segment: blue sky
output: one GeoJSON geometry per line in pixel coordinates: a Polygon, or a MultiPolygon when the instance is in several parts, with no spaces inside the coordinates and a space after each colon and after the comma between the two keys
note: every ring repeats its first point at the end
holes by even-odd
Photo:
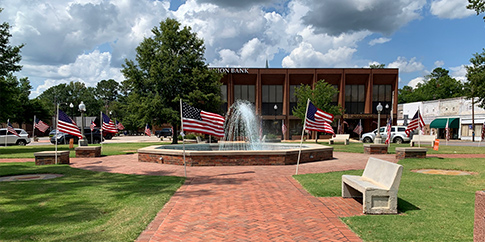
{"type": "Polygon", "coordinates": [[[248,0],[197,0],[175,1],[131,0],[120,1],[90,0],[60,0],[30,1],[0,0],[0,6],[5,9],[0,15],[0,21],[8,21],[11,26],[11,43],[15,45],[22,43],[23,69],[17,76],[29,78],[33,87],[31,97],[35,97],[51,86],[72,81],[80,81],[91,87],[102,79],[114,79],[119,82],[125,80],[120,71],[125,59],[135,59],[135,49],[145,37],[150,37],[152,28],[168,17],[176,19],[184,25],[190,26],[204,41],[206,48],[206,62],[213,67],[264,67],[267,59],[272,68],[361,68],[378,63],[401,70],[399,88],[407,85],[414,86],[423,80],[436,67],[446,68],[453,77],[465,82],[466,67],[474,54],[485,48],[485,22],[472,11],[465,8],[467,1],[463,0],[248,0]]]}

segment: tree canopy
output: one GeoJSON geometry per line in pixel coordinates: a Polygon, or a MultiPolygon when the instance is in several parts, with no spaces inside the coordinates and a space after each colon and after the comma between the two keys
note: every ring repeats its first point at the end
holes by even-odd
{"type": "Polygon", "coordinates": [[[466,92],[464,84],[458,80],[449,76],[449,71],[443,68],[438,67],[433,70],[429,75],[425,76],[425,80],[424,83],[420,83],[414,88],[405,85],[402,89],[399,89],[398,99],[398,103],[404,103],[442,99],[465,96],[466,92]]]}
{"type": "MultiPolygon", "coordinates": [[[[467,5],[467,9],[475,10],[477,15],[478,15],[485,12],[485,1],[483,0],[468,0],[469,4],[467,5]]],[[[483,18],[485,21],[485,16],[483,18]]]]}
{"type": "Polygon", "coordinates": [[[467,87],[469,97],[479,97],[479,107],[485,108],[485,48],[482,53],[475,53],[470,60],[471,66],[466,66],[467,72],[466,76],[468,80],[467,87]]]}
{"type": "MultiPolygon", "coordinates": [[[[0,122],[6,122],[8,118],[13,122],[21,123],[28,122],[33,122],[33,115],[37,114],[40,118],[46,116],[46,111],[35,101],[29,100],[31,86],[28,78],[24,78],[18,79],[14,74],[22,69],[22,67],[19,63],[23,57],[20,54],[23,44],[16,46],[10,45],[10,39],[12,36],[10,33],[10,25],[6,22],[5,22],[0,25],[0,105],[0,122]]],[[[4,10],[0,9],[0,13],[4,10]]]]}
{"type": "Polygon", "coordinates": [[[311,88],[311,86],[303,84],[295,90],[295,95],[297,98],[297,106],[293,110],[293,114],[304,122],[307,103],[307,100],[310,99],[315,106],[326,112],[330,113],[334,115],[341,115],[343,111],[340,105],[336,106],[332,104],[333,97],[338,94],[338,90],[330,84],[325,82],[324,80],[319,80],[315,85],[314,89],[311,88]]]}
{"type": "MultiPolygon", "coordinates": [[[[122,71],[126,79],[122,84],[124,89],[128,94],[124,108],[128,113],[128,118],[133,125],[143,127],[146,123],[160,125],[164,123],[170,123],[176,130],[180,121],[180,111],[179,100],[181,99],[194,106],[210,112],[218,112],[221,103],[220,90],[220,84],[221,75],[209,69],[205,62],[204,55],[205,48],[203,44],[203,40],[198,38],[196,34],[191,32],[191,28],[186,26],[182,28],[180,23],[173,19],[168,18],[164,21],[160,22],[159,26],[152,29],[153,37],[145,38],[136,49],[136,60],[125,60],[122,71]]],[[[177,132],[174,132],[173,142],[176,142],[177,132]]]]}

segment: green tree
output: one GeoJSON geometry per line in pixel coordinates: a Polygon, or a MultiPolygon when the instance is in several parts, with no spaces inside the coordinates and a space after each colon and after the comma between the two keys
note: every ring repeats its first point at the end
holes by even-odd
{"type": "Polygon", "coordinates": [[[471,66],[466,66],[467,72],[466,77],[467,75],[468,82],[466,83],[467,97],[478,97],[479,101],[479,106],[485,109],[485,48],[482,53],[475,53],[470,60],[471,66]]]}
{"type": "MultiPolygon", "coordinates": [[[[209,70],[204,58],[204,49],[203,40],[198,38],[195,33],[191,33],[191,28],[186,26],[182,28],[178,21],[168,18],[152,29],[153,37],[145,38],[136,49],[136,63],[132,60],[126,60],[122,70],[126,80],[122,83],[123,88],[128,94],[125,108],[128,113],[124,121],[139,128],[143,127],[146,123],[159,125],[170,122],[176,131],[180,120],[180,109],[179,100],[181,99],[194,106],[210,112],[217,112],[221,103],[220,90],[220,84],[221,75],[213,71],[209,70]]],[[[177,132],[174,132],[173,143],[177,142],[177,132]]]]}
{"type": "MultiPolygon", "coordinates": [[[[468,0],[469,4],[467,5],[467,9],[475,10],[477,14],[478,15],[485,12],[485,1],[483,0],[468,0]]],[[[485,16],[483,18],[485,21],[485,16]]]]}
{"type": "Polygon", "coordinates": [[[385,68],[385,64],[371,64],[370,67],[372,69],[381,69],[385,68]]]}
{"type": "Polygon", "coordinates": [[[449,71],[445,69],[441,68],[435,68],[429,75],[425,76],[425,80],[424,83],[420,83],[413,89],[412,87],[406,86],[399,90],[398,97],[398,103],[404,103],[442,99],[465,96],[466,92],[464,88],[464,84],[457,80],[449,76],[449,71]]]}
{"type": "Polygon", "coordinates": [[[293,110],[293,115],[301,119],[304,124],[307,105],[307,100],[310,99],[313,104],[318,108],[326,112],[330,113],[334,115],[341,115],[343,111],[342,107],[340,105],[336,106],[331,104],[334,96],[338,94],[338,90],[331,85],[327,83],[323,80],[319,80],[315,85],[313,89],[308,85],[303,84],[295,89],[295,95],[297,98],[297,106],[293,110]]]}
{"type": "Polygon", "coordinates": [[[96,95],[97,99],[102,101],[105,106],[106,110],[111,106],[111,103],[117,100],[119,96],[120,86],[120,84],[114,80],[112,79],[108,79],[110,80],[101,80],[101,81],[97,83],[96,90],[96,95]]]}
{"type": "MultiPolygon", "coordinates": [[[[26,78],[20,81],[12,74],[19,71],[23,68],[19,63],[22,58],[20,54],[21,49],[24,45],[23,44],[16,46],[10,45],[10,39],[12,36],[10,33],[10,24],[4,21],[0,26],[0,104],[0,121],[4,122],[8,119],[18,120],[19,115],[20,106],[24,100],[22,100],[23,96],[19,97],[18,95],[22,94],[24,90],[23,87],[24,83],[29,83],[26,78]]],[[[3,10],[0,7],[0,14],[3,10]]]]}
{"type": "Polygon", "coordinates": [[[96,89],[92,87],[86,87],[84,83],[80,82],[71,82],[68,84],[59,84],[55,86],[51,87],[45,91],[37,97],[40,103],[46,107],[51,116],[55,116],[56,112],[56,104],[59,103],[60,105],[60,109],[70,116],[80,116],[80,111],[78,110],[78,106],[82,100],[86,107],[86,116],[99,116],[102,105],[102,102],[96,99],[94,95],[96,89]],[[69,108],[70,102],[74,105],[73,109],[69,108]]]}

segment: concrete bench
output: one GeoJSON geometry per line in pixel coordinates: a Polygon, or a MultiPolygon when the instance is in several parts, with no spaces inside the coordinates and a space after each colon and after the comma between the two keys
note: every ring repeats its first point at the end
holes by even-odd
{"type": "MultiPolygon", "coordinates": [[[[44,151],[40,152],[35,152],[34,154],[35,160],[35,164],[38,165],[43,165],[56,164],[56,152],[54,151],[44,151]]],[[[57,151],[57,164],[70,164],[69,153],[71,152],[67,151],[57,151]]]]}
{"type": "Polygon", "coordinates": [[[433,147],[436,136],[434,135],[414,135],[411,141],[410,142],[410,146],[414,146],[418,143],[422,145],[423,144],[428,144],[433,147]]]}
{"type": "Polygon", "coordinates": [[[101,155],[101,146],[79,146],[75,148],[75,151],[76,157],[87,158],[96,157],[100,157],[101,155]]]}
{"type": "Polygon", "coordinates": [[[387,154],[388,152],[388,145],[384,144],[365,144],[363,145],[364,149],[364,154],[387,154]]]}
{"type": "Polygon", "coordinates": [[[395,152],[396,150],[396,158],[399,160],[407,158],[426,158],[427,152],[427,148],[411,147],[396,147],[395,152]]]}
{"type": "Polygon", "coordinates": [[[334,144],[336,142],[342,142],[346,145],[348,145],[349,144],[350,134],[336,134],[334,138],[333,136],[330,140],[329,138],[329,144],[334,144]]]}
{"type": "Polygon", "coordinates": [[[403,169],[404,168],[400,165],[376,158],[370,157],[364,170],[362,176],[348,175],[342,175],[342,197],[362,197],[363,201],[363,213],[368,214],[397,214],[397,195],[403,169]]]}

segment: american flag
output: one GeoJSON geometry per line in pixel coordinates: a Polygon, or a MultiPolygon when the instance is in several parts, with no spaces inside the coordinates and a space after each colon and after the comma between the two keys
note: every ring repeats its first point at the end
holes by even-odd
{"type": "Polygon", "coordinates": [[[117,120],[116,121],[116,128],[119,130],[124,130],[125,128],[122,124],[122,123],[117,120]]]}
{"type": "Polygon", "coordinates": [[[425,125],[424,121],[423,120],[421,115],[420,114],[419,109],[418,109],[412,120],[410,122],[405,131],[406,135],[409,137],[411,132],[417,129],[418,127],[422,129],[425,125]]]}
{"type": "Polygon", "coordinates": [[[39,119],[36,119],[35,122],[34,128],[36,128],[42,132],[45,132],[49,127],[49,125],[48,125],[39,119]]]}
{"type": "Polygon", "coordinates": [[[103,132],[117,133],[118,132],[117,128],[116,128],[114,123],[106,114],[102,113],[102,128],[103,132]]]}
{"type": "Polygon", "coordinates": [[[80,138],[82,138],[82,135],[79,129],[79,128],[73,120],[66,114],[61,110],[59,110],[58,117],[58,131],[76,136],[80,138]]]}
{"type": "Polygon", "coordinates": [[[9,121],[8,119],[7,123],[8,123],[7,127],[7,131],[19,137],[21,136],[15,131],[15,130],[12,125],[9,121]]]}
{"type": "Polygon", "coordinates": [[[151,131],[148,124],[146,124],[145,129],[145,133],[147,136],[151,136],[151,131]]]}
{"type": "Polygon", "coordinates": [[[220,115],[200,110],[185,103],[182,103],[182,114],[183,132],[189,132],[202,133],[212,135],[218,137],[224,137],[224,126],[225,118],[220,115]]]}
{"type": "Polygon", "coordinates": [[[450,137],[450,131],[449,124],[449,120],[448,118],[445,129],[446,135],[446,141],[449,141],[450,137]]]}
{"type": "Polygon", "coordinates": [[[391,139],[392,123],[392,118],[389,118],[387,125],[387,136],[385,142],[385,144],[390,144],[391,139]]]}
{"type": "Polygon", "coordinates": [[[355,128],[354,128],[353,132],[359,134],[359,135],[363,132],[363,128],[361,124],[361,120],[359,120],[359,122],[355,128]]]}
{"type": "Polygon", "coordinates": [[[332,127],[328,122],[324,122],[323,126],[324,128],[323,132],[322,130],[321,132],[333,134],[335,134],[335,133],[332,127]]]}
{"type": "Polygon", "coordinates": [[[96,123],[95,125],[94,121],[91,121],[90,128],[92,132],[94,129],[95,126],[96,128],[96,123]]]}
{"type": "Polygon", "coordinates": [[[285,124],[283,119],[282,124],[282,132],[284,136],[285,132],[286,134],[287,128],[285,124]]]}
{"type": "Polygon", "coordinates": [[[312,103],[311,100],[308,105],[308,108],[305,121],[305,129],[311,131],[316,131],[328,133],[335,133],[334,132],[332,128],[332,132],[329,132],[328,126],[329,128],[329,125],[331,129],[330,123],[333,122],[334,117],[332,114],[325,112],[320,109],[316,108],[312,103]]]}

